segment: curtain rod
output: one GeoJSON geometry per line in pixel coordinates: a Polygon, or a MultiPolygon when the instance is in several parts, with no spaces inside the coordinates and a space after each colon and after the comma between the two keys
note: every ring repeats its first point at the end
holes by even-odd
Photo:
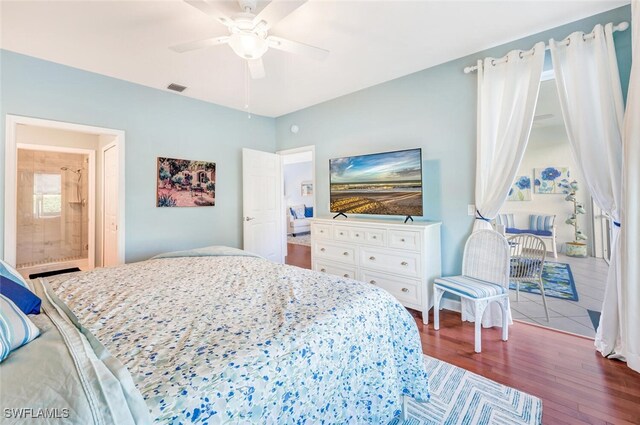
{"type": "MultiPolygon", "coordinates": [[[[624,31],[629,28],[629,23],[625,21],[613,26],[613,32],[624,31]]],[[[478,66],[476,65],[473,66],[468,66],[464,68],[464,73],[467,74],[478,70],[478,66]]],[[[595,36],[592,31],[591,33],[584,35],[583,38],[585,40],[593,38],[595,36]]],[[[491,63],[495,64],[493,65],[501,63],[506,62],[506,57],[501,59],[495,60],[491,63]]],[[[545,50],[549,50],[549,45],[545,43],[545,50]]],[[[520,56],[522,59],[523,55],[533,54],[531,53],[524,53],[526,54],[521,53],[520,56]]]]}

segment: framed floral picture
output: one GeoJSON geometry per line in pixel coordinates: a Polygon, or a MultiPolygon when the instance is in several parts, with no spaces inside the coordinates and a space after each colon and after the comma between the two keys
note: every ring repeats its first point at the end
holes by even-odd
{"type": "Polygon", "coordinates": [[[532,201],[531,188],[531,180],[530,176],[517,176],[509,192],[507,200],[510,201],[532,201]]]}
{"type": "Polygon", "coordinates": [[[559,182],[563,179],[569,179],[570,175],[570,171],[568,167],[557,167],[549,166],[551,167],[539,168],[535,168],[534,171],[534,189],[535,193],[544,194],[562,194],[563,189],[559,186],[559,182]]]}
{"type": "Polygon", "coordinates": [[[188,207],[211,206],[215,205],[216,164],[212,162],[159,157],[157,161],[157,182],[156,203],[157,207],[188,207]]]}

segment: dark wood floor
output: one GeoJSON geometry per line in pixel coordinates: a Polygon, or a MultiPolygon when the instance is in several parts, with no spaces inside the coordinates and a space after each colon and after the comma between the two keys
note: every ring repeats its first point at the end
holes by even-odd
{"type": "MultiPolygon", "coordinates": [[[[602,358],[594,349],[593,340],[519,322],[510,327],[509,342],[500,341],[500,329],[483,329],[483,353],[477,354],[473,352],[474,328],[472,323],[461,323],[460,314],[443,310],[441,314],[441,330],[435,331],[431,320],[428,326],[423,325],[420,312],[409,310],[416,320],[425,354],[448,362],[501,383],[540,397],[543,401],[543,424],[640,424],[640,375],[628,368],[621,362],[602,358]]],[[[287,263],[310,269],[310,247],[289,244],[287,263]]]]}

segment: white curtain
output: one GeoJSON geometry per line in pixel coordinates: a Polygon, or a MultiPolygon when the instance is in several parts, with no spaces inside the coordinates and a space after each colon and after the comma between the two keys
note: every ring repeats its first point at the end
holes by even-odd
{"type": "Polygon", "coordinates": [[[624,303],[622,286],[625,286],[621,274],[621,263],[624,253],[621,249],[620,228],[622,205],[622,188],[623,128],[624,106],[613,38],[613,25],[608,23],[605,27],[597,25],[589,37],[580,32],[573,33],[565,40],[558,42],[551,40],[550,46],[562,111],[572,151],[586,181],[587,186],[598,207],[611,216],[614,223],[611,247],[611,258],[604,299],[603,309],[595,343],[598,350],[604,355],[625,359],[625,342],[622,337],[626,330],[621,307],[624,303]]]}
{"type": "MultiPolygon", "coordinates": [[[[475,200],[477,212],[473,231],[492,228],[489,221],[495,217],[507,198],[509,191],[521,162],[531,130],[544,62],[545,48],[544,43],[537,43],[530,52],[512,51],[503,59],[488,58],[483,61],[478,61],[478,108],[476,178],[475,200]]],[[[492,303],[486,311],[482,321],[483,327],[501,326],[501,312],[497,303],[492,303]]],[[[474,304],[462,300],[462,320],[474,321],[474,304]]]]}
{"type": "MultiPolygon", "coordinates": [[[[621,263],[622,261],[620,292],[619,298],[622,303],[618,315],[620,322],[620,342],[627,346],[625,356],[629,367],[640,373],[640,0],[633,0],[632,5],[632,65],[623,132],[623,175],[622,196],[623,208],[621,216],[622,221],[621,234],[621,263]]],[[[617,340],[607,335],[599,334],[599,341],[605,341],[607,346],[611,346],[610,341],[617,340]]],[[[620,351],[620,347],[613,347],[613,353],[620,351]]],[[[607,310],[611,310],[611,306],[607,306],[607,310]]]]}

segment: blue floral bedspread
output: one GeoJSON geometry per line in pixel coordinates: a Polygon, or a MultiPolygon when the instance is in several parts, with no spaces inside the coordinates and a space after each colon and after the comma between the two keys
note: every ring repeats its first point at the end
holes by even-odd
{"type": "Polygon", "coordinates": [[[157,423],[185,424],[252,423],[282,424],[297,423],[304,424],[387,423],[400,413],[402,393],[421,401],[428,399],[428,387],[419,336],[414,320],[396,300],[383,290],[353,280],[340,278],[247,256],[190,256],[158,259],[64,277],[49,278],[53,289],[109,351],[127,366],[157,423]]]}

